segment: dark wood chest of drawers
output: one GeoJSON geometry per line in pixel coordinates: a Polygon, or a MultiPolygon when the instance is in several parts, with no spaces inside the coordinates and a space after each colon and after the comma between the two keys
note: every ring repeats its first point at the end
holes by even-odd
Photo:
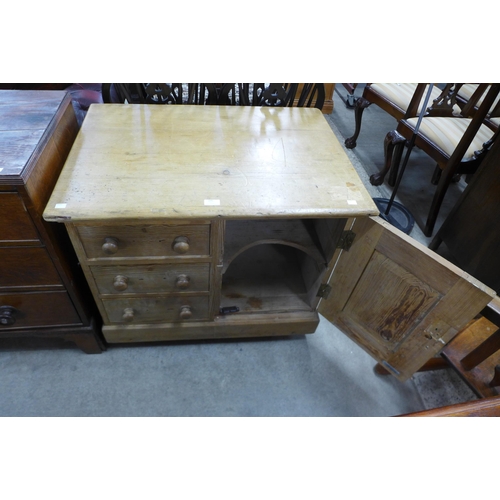
{"type": "Polygon", "coordinates": [[[104,348],[94,317],[95,306],[66,233],[59,225],[45,222],[42,218],[42,213],[78,131],[78,126],[69,95],[58,91],[4,91],[0,92],[0,346],[21,345],[51,346],[70,341],[87,353],[100,353],[104,348]]]}

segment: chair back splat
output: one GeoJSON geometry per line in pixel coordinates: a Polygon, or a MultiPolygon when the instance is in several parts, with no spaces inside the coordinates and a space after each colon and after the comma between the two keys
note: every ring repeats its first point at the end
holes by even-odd
{"type": "Polygon", "coordinates": [[[325,101],[325,84],[321,83],[225,83],[221,84],[209,83],[112,83],[102,84],[103,102],[108,103],[159,104],[240,105],[247,106],[315,107],[319,109],[323,108],[325,101]]]}

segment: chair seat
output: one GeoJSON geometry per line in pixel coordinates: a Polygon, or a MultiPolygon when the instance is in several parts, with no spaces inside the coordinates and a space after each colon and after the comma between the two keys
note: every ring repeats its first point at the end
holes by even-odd
{"type": "MultiPolygon", "coordinates": [[[[417,83],[371,83],[371,89],[395,104],[404,111],[406,111],[417,87],[417,83]]],[[[428,106],[432,105],[433,100],[438,98],[442,92],[438,87],[434,86],[431,95],[428,106]]],[[[427,85],[418,108],[418,113],[420,113],[428,87],[427,85]]],[[[459,114],[460,110],[458,106],[454,106],[454,113],[459,114]]]]}
{"type": "MultiPolygon", "coordinates": [[[[428,117],[422,119],[419,130],[421,134],[437,145],[443,151],[449,156],[452,155],[464,133],[471,122],[470,118],[429,117],[428,117]]],[[[474,152],[482,149],[484,144],[492,137],[494,132],[483,123],[475,137],[471,143],[464,156],[462,161],[468,161],[474,157],[474,152]]],[[[415,129],[418,118],[411,118],[406,121],[415,129]]]]}
{"type": "MultiPolygon", "coordinates": [[[[470,100],[473,94],[477,88],[479,84],[473,84],[469,83],[463,85],[458,92],[458,95],[467,101],[470,100]]],[[[483,93],[483,94],[478,100],[476,105],[479,106],[483,101],[484,97],[487,93],[483,93]]],[[[491,108],[492,110],[500,100],[500,94],[495,100],[491,108]]]]}

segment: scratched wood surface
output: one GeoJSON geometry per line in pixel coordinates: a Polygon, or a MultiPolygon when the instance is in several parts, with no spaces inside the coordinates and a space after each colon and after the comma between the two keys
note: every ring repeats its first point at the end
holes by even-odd
{"type": "MultiPolygon", "coordinates": [[[[15,90],[2,90],[0,104],[0,176],[18,176],[27,165],[36,147],[49,126],[60,105],[65,92],[35,92],[15,90]]],[[[0,183],[10,181],[7,179],[0,179],[0,183]]]]}
{"type": "Polygon", "coordinates": [[[47,220],[71,221],[122,219],[186,218],[325,217],[377,214],[377,209],[323,115],[316,108],[281,108],[198,106],[164,106],[103,104],[91,106],[44,214],[47,220]]]}
{"type": "Polygon", "coordinates": [[[330,282],[333,289],[329,297],[321,302],[319,311],[368,352],[401,381],[406,380],[429,359],[439,353],[450,340],[496,296],[494,291],[403,233],[378,218],[365,217],[356,220],[353,229],[357,236],[350,250],[341,254],[330,282]]]}

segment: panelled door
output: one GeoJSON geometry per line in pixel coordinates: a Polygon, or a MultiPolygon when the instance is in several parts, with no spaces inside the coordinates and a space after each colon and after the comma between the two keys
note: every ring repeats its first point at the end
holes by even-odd
{"type": "Polygon", "coordinates": [[[378,217],[356,218],[351,229],[356,235],[350,249],[341,251],[335,264],[329,283],[332,289],[327,299],[321,299],[318,311],[364,349],[401,381],[405,381],[427,361],[436,354],[471,320],[496,296],[494,291],[378,217]]]}

